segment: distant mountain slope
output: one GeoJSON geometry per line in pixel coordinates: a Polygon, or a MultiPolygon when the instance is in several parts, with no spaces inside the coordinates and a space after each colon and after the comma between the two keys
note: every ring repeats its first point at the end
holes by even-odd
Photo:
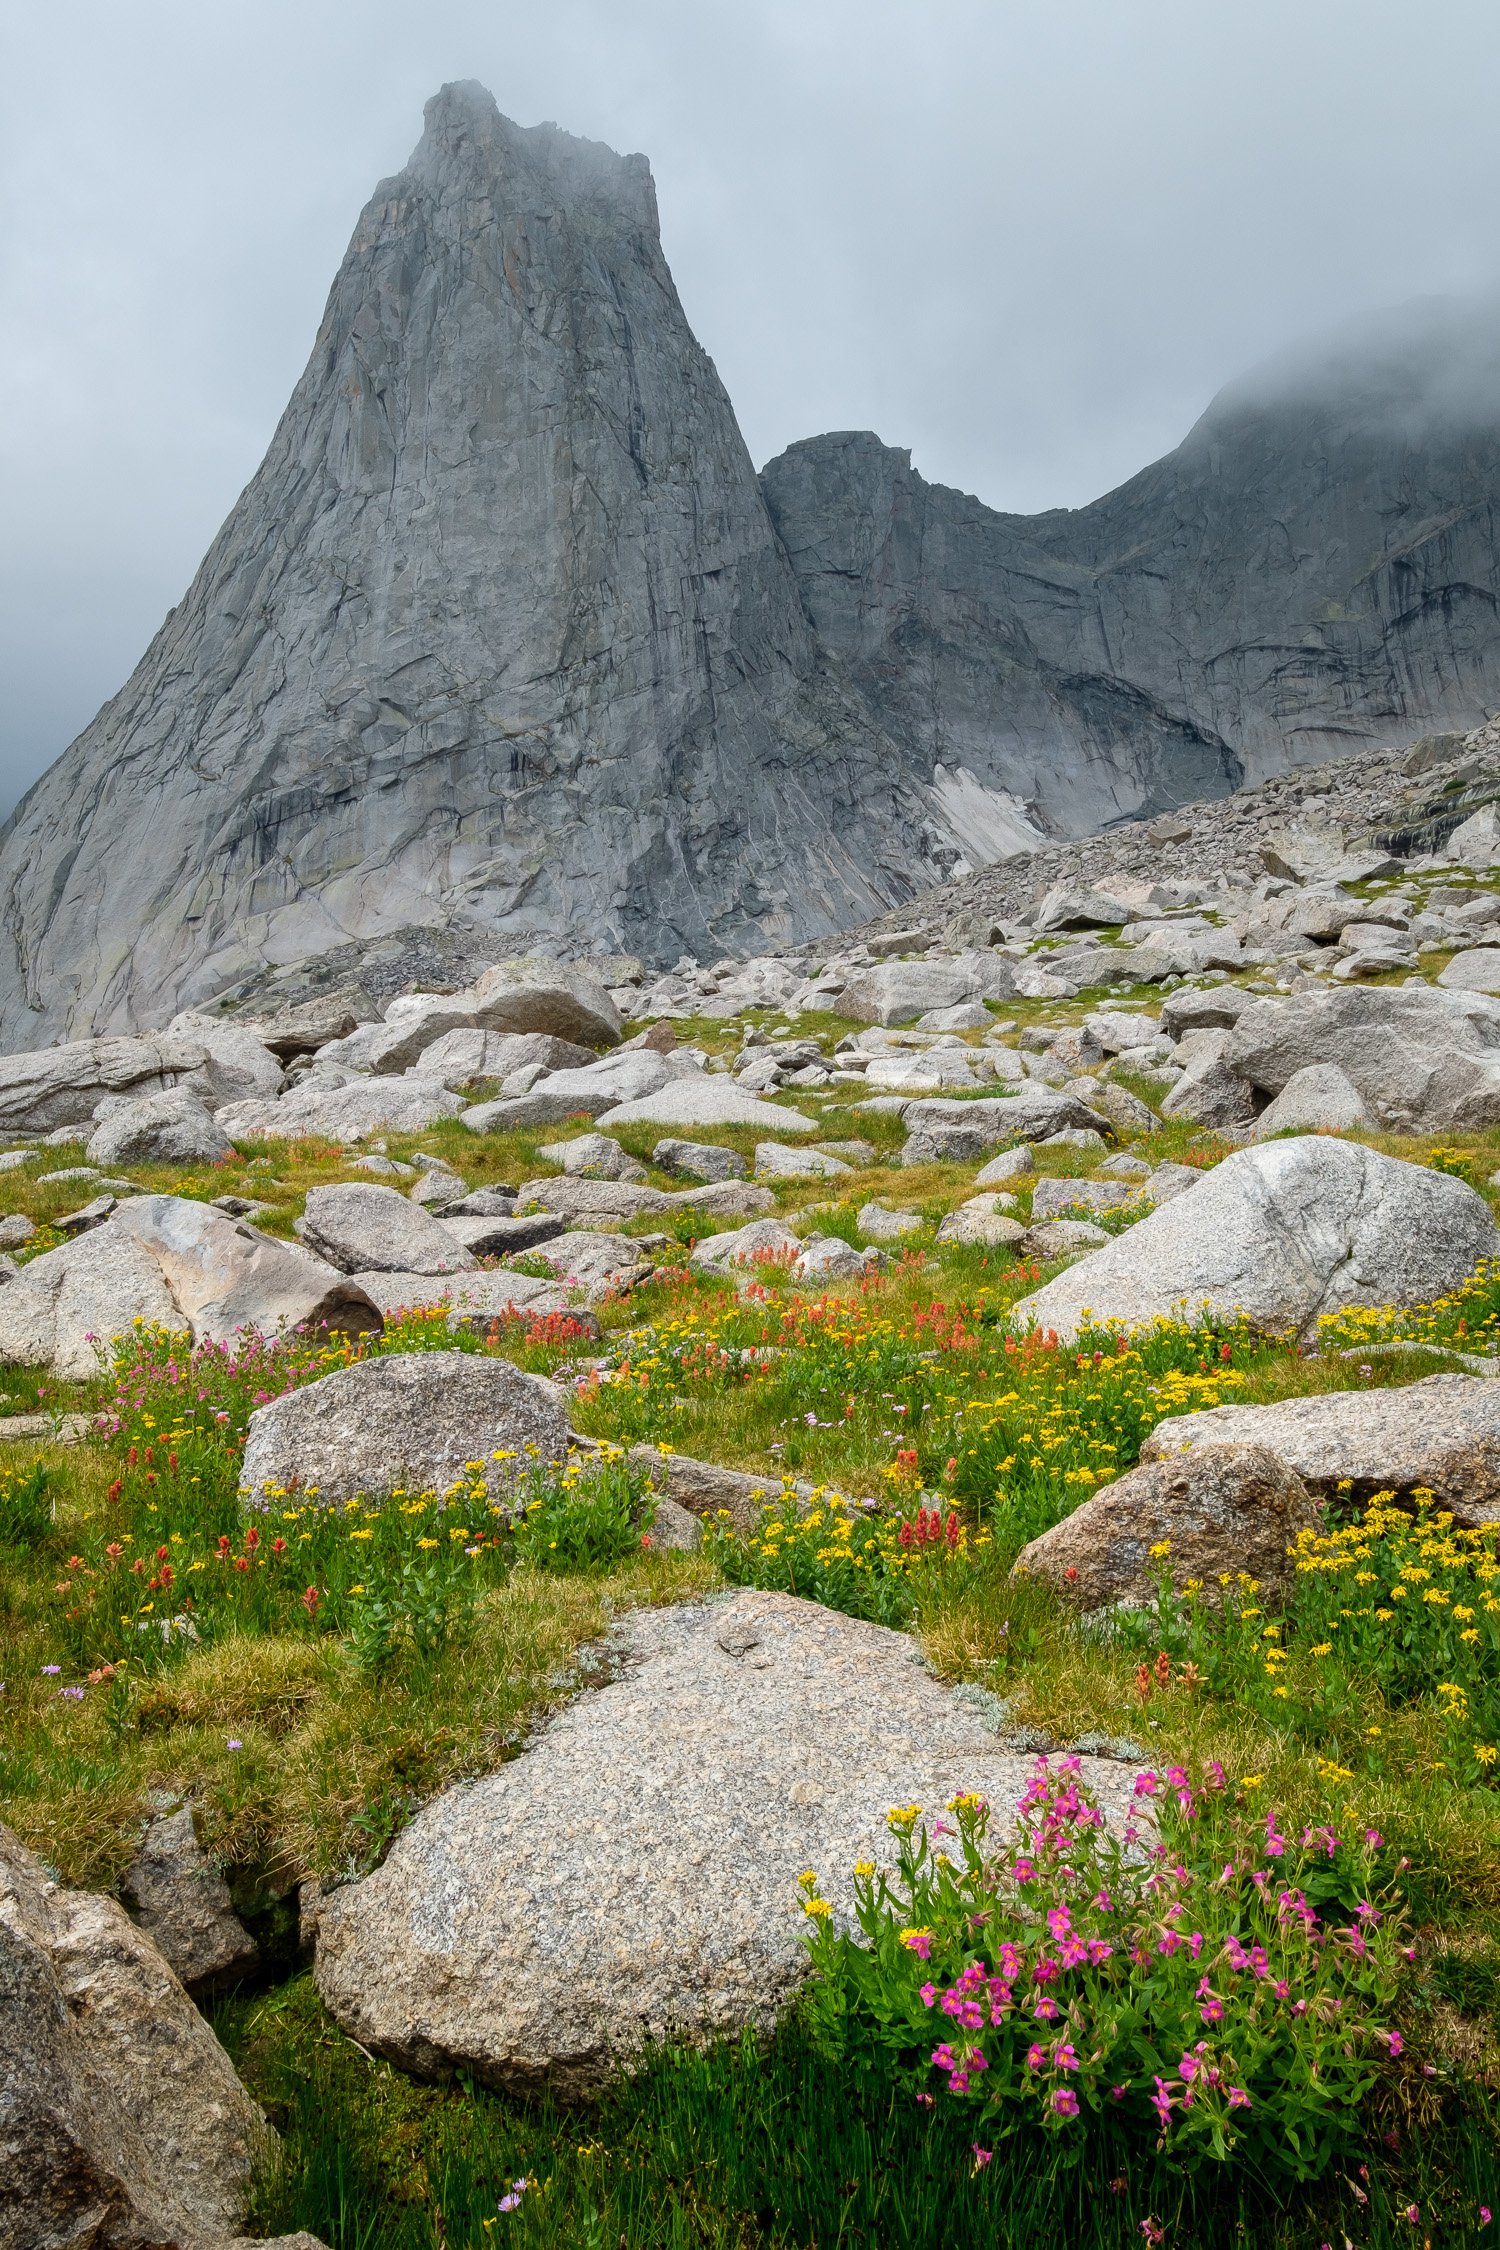
{"type": "Polygon", "coordinates": [[[1318,354],[1289,355],[1221,394],[1177,450],[1092,506],[1028,518],[999,514],[966,495],[925,483],[904,454],[866,433],[833,434],[796,444],[762,472],[767,499],[823,645],[846,663],[880,723],[921,756],[1034,808],[1056,833],[1075,834],[1371,744],[1398,743],[1430,723],[1470,726],[1500,705],[1496,507],[1500,497],[1500,322],[1493,309],[1434,304],[1351,331],[1318,354]]]}
{"type": "Polygon", "coordinates": [[[715,955],[798,941],[876,916],[954,872],[1036,842],[1227,791],[1280,767],[1479,718],[1500,702],[1494,505],[1500,482],[1495,338],[1448,310],[1226,392],[1175,453],[1088,509],[1020,519],[921,480],[904,455],[861,433],[810,439],[754,475],[722,384],[689,329],[662,253],[646,159],[505,120],[482,88],[453,85],[433,101],[412,163],[375,190],[335,282],[311,357],[257,473],[130,681],[19,805],[0,839],[0,1046],[149,1022],[271,967],[417,925],[452,934],[465,957],[528,949],[715,955]]]}

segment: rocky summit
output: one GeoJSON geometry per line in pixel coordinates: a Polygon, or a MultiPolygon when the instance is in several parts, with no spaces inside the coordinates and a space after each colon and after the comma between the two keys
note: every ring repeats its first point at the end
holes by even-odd
{"type": "Polygon", "coordinates": [[[472,981],[491,961],[527,952],[671,962],[761,954],[873,921],[944,880],[1195,800],[1210,806],[1281,771],[1483,720],[1500,696],[1492,503],[1498,466],[1492,385],[1444,386],[1456,350],[1499,358],[1493,334],[1451,310],[1267,372],[1220,396],[1178,450],[1093,506],[1023,519],[927,482],[872,433],[835,433],[792,446],[756,478],[722,383],[690,330],[663,254],[646,159],[503,117],[482,87],[443,88],[407,169],[375,189],[335,281],[311,357],[262,463],[185,593],[123,689],[20,804],[0,844],[0,1042],[9,1050],[140,1025],[333,955],[374,994],[472,981]]]}

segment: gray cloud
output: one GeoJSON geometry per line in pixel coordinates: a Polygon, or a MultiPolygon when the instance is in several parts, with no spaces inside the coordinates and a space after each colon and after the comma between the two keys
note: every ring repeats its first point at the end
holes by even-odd
{"type": "Polygon", "coordinates": [[[0,593],[0,806],[36,775],[122,682],[257,462],[309,348],[326,291],[363,200],[417,140],[423,100],[447,77],[478,77],[521,122],[547,118],[653,160],[667,252],[693,326],[718,362],[757,462],[820,428],[873,427],[926,473],[1018,511],[1085,502],[1174,445],[1220,387],[1297,339],[1413,298],[1495,288],[1500,149],[1489,112],[1500,56],[1500,16],[1483,0],[1413,11],[1400,0],[1251,0],[1236,10],[1157,0],[695,0],[556,0],[544,11],[509,0],[233,0],[209,10],[191,0],[62,0],[52,9],[12,10],[1,77],[0,462],[6,535],[0,593]]]}

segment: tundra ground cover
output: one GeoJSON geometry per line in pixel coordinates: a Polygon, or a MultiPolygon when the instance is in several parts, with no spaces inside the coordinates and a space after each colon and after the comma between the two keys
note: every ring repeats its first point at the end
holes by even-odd
{"type": "MultiPolygon", "coordinates": [[[[1478,1575],[1489,1550],[1431,1525],[1331,1523],[1282,1620],[1248,1616],[1256,1601],[1166,1601],[1127,1632],[1084,1632],[1007,1568],[1020,1545],[1134,1460],[1145,1431],[1177,1410],[1426,1375],[1430,1357],[1312,1358],[1224,1325],[1057,1343],[1008,1332],[1009,1306],[1042,1276],[1004,1252],[935,1246],[930,1227],[877,1281],[808,1294],[769,1266],[740,1287],[682,1271],[602,1310],[604,1343],[521,1325],[455,1339],[441,1315],[413,1315],[374,1347],[343,1342],[205,1355],[145,1335],[128,1345],[114,1380],[80,1391],[17,1372],[13,1403],[99,1413],[96,1444],[16,1450],[0,1484],[0,1815],[74,1881],[109,1884],[124,1868],[152,1790],[186,1791],[272,1966],[270,1989],[243,1994],[225,2022],[287,2133],[287,2170],[263,2189],[265,2224],[311,2224],[338,2248],[523,2241],[968,2242],[999,2226],[1139,2243],[1148,2221],[1183,2242],[1477,2239],[1479,2205],[1496,2197],[1485,2104],[1500,2078],[1500,1822],[1489,1761],[1459,1756],[1455,1686],[1472,1746],[1490,1743],[1493,1648],[1478,1575]],[[593,2122],[557,2117],[475,2090],[413,2088],[339,2039],[296,1973],[295,1881],[371,1867],[420,1801],[516,1753],[540,1709],[587,1677],[587,1648],[622,1604],[681,1599],[725,1578],[777,1585],[915,1629],[943,1673],[985,1688],[1037,1741],[1133,1743],[1154,1770],[1221,1764],[1243,1817],[1386,1839],[1417,1946],[1390,2019],[1405,2048],[1379,2075],[1346,2169],[1292,2195],[1244,2179],[1191,2186],[1176,2155],[1109,2123],[1077,2153],[1061,2128],[1002,2139],[916,2103],[879,2056],[835,2060],[796,2022],[770,2052],[662,2059],[593,2122]],[[550,1493],[518,1532],[477,1519],[470,1495],[380,1495],[328,1512],[303,1493],[250,1520],[236,1496],[244,1424],[257,1402],[369,1349],[453,1348],[509,1353],[571,1386],[579,1428],[626,1445],[644,1439],[764,1474],[771,1507],[756,1542],[688,1558],[640,1546],[629,1479],[550,1493]],[[1421,1606],[1422,1639],[1400,1647],[1338,1613],[1378,1604],[1347,1582],[1369,1567],[1391,1588],[1413,1562],[1450,1596],[1421,1606]],[[778,1497],[785,1474],[825,1486],[820,1521],[778,1497]],[[1445,1550],[1397,1558],[1401,1537],[1445,1550]]],[[[1492,1280],[1424,1313],[1337,1329],[1331,1344],[1473,1343],[1493,1332],[1492,1280]]],[[[837,1228],[872,1193],[937,1215],[972,1183],[959,1166],[905,1173],[877,1162],[819,1223],[837,1228]]],[[[228,1182],[272,1180],[284,1231],[306,1186],[339,1174],[338,1152],[289,1148],[228,1182]]],[[[475,1149],[442,1128],[470,1178],[535,1176],[534,1135],[475,1149]]],[[[1174,1128],[1147,1153],[1215,1157],[1174,1128]]],[[[1482,1180],[1496,1156],[1479,1140],[1458,1154],[1482,1180]]],[[[829,1190],[807,1182],[778,1192],[788,1212],[829,1190]]],[[[848,1119],[889,1154],[882,1120],[848,1119]]],[[[157,1183],[217,1193],[224,1178],[157,1183]]]]}

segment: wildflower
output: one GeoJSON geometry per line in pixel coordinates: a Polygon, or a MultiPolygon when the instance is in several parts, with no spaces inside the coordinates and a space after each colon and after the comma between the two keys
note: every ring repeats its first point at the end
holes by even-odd
{"type": "Polygon", "coordinates": [[[1050,2106],[1055,2114],[1065,2117],[1076,2117],[1079,2113],[1079,2097],[1071,2088],[1057,2088],[1052,2092],[1050,2106]]]}
{"type": "Polygon", "coordinates": [[[1252,2106],[1251,2098],[1245,2089],[1238,2087],[1229,2087],[1228,2092],[1228,2104],[1231,2109],[1238,2108],[1247,2108],[1252,2106]]]}
{"type": "Polygon", "coordinates": [[[242,1741],[237,1738],[228,1738],[226,1746],[230,1752],[238,1752],[242,1750],[244,1746],[242,1741]]]}
{"type": "Polygon", "coordinates": [[[1392,2058],[1399,2056],[1403,2052],[1404,2044],[1402,2036],[1398,2031],[1392,2030],[1385,2034],[1388,2046],[1389,2053],[1392,2058]]]}
{"type": "Polygon", "coordinates": [[[512,2211],[519,2206],[524,2195],[532,2183],[528,2176],[512,2181],[509,2191],[499,2199],[498,2210],[505,2212],[512,2211]]]}

